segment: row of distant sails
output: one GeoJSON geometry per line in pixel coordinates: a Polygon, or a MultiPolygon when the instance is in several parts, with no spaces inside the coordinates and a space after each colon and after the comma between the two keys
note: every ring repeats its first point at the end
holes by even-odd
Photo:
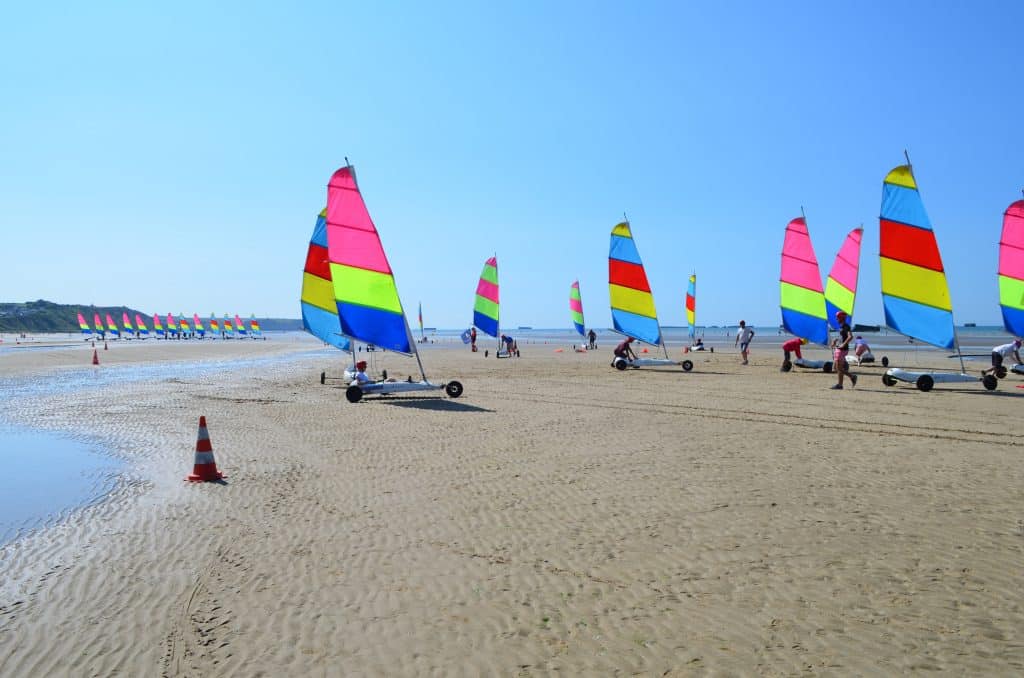
{"type": "Polygon", "coordinates": [[[114,320],[109,313],[105,314],[105,324],[99,313],[94,313],[92,327],[80,311],[77,316],[80,332],[88,338],[113,339],[145,339],[151,336],[164,339],[189,337],[204,338],[209,334],[211,338],[220,337],[224,338],[249,337],[256,339],[263,337],[262,329],[254,315],[248,320],[248,330],[245,322],[236,314],[233,322],[228,314],[223,315],[223,322],[211,313],[209,320],[209,331],[198,314],[194,314],[191,323],[181,314],[177,320],[173,314],[166,314],[166,325],[159,314],[153,315],[151,319],[153,330],[151,335],[148,324],[141,314],[136,313],[134,325],[127,312],[123,312],[120,327],[114,320]]]}

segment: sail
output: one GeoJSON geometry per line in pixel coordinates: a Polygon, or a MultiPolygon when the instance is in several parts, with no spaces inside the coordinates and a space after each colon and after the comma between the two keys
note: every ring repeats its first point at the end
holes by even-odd
{"type": "Polygon", "coordinates": [[[577,279],[570,287],[569,302],[570,315],[576,332],[582,337],[585,333],[585,327],[582,303],[579,283],[577,279]]]}
{"type": "Polygon", "coordinates": [[[262,331],[260,326],[257,320],[254,315],[251,315],[249,323],[251,332],[254,337],[262,336],[262,331]]]}
{"type": "Polygon", "coordinates": [[[236,330],[240,336],[247,336],[247,331],[244,324],[236,312],[234,321],[236,330]]]}
{"type": "Polygon", "coordinates": [[[144,320],[140,314],[136,313],[135,318],[135,325],[137,333],[143,338],[148,338],[149,332],[144,320]]]}
{"type": "Polygon", "coordinates": [[[179,330],[178,325],[172,314],[168,313],[166,317],[167,331],[170,335],[178,336],[179,330]]]}
{"type": "Polygon", "coordinates": [[[829,340],[824,293],[818,265],[804,217],[794,219],[787,225],[781,259],[780,286],[780,296],[783,325],[787,331],[796,336],[821,345],[827,345],[829,340]]]}
{"type": "Polygon", "coordinates": [[[847,321],[852,324],[853,312],[855,303],[863,228],[858,227],[849,232],[836,257],[825,284],[826,316],[831,329],[836,330],[840,327],[835,318],[836,312],[841,310],[847,314],[847,321]]]}
{"type": "Polygon", "coordinates": [[[210,317],[210,327],[211,333],[216,334],[220,333],[220,328],[219,321],[214,313],[211,312],[210,317]]]}
{"type": "Polygon", "coordinates": [[[1017,337],[1024,337],[1024,200],[1019,200],[1010,205],[1004,214],[1003,226],[1000,242],[998,276],[1001,309],[1005,330],[1017,337]]]}
{"type": "Polygon", "coordinates": [[[228,314],[226,312],[223,317],[223,330],[226,337],[230,338],[234,338],[234,329],[231,321],[228,314]]]}
{"type": "Polygon", "coordinates": [[[496,256],[487,259],[485,263],[477,286],[474,305],[473,325],[483,332],[497,338],[499,334],[499,294],[498,267],[496,256]]]}
{"type": "Polygon", "coordinates": [[[180,315],[179,322],[179,328],[183,335],[187,335],[190,331],[190,327],[188,322],[182,313],[178,315],[180,315]]]}
{"type": "Polygon", "coordinates": [[[154,333],[159,337],[165,337],[165,331],[162,325],[160,317],[158,313],[153,315],[154,333]]]}
{"type": "Polygon", "coordinates": [[[942,348],[953,349],[955,341],[951,301],[947,282],[936,239],[909,165],[902,165],[893,169],[884,179],[880,219],[880,255],[881,287],[886,324],[902,334],[942,348]]]}
{"type": "Polygon", "coordinates": [[[695,321],[695,304],[696,282],[696,274],[690,274],[685,302],[688,327],[688,336],[694,337],[696,328],[695,321]]]}
{"type": "Polygon", "coordinates": [[[134,329],[127,312],[125,311],[122,318],[122,325],[123,329],[126,334],[130,335],[134,334],[134,329]]]}
{"type": "Polygon", "coordinates": [[[92,331],[82,313],[78,311],[77,318],[81,333],[86,334],[92,334],[92,331]]]}
{"type": "Polygon", "coordinates": [[[615,226],[611,233],[609,260],[609,284],[612,318],[615,331],[653,345],[661,345],[662,337],[653,298],[644,268],[632,236],[629,222],[624,222],[615,226]]]}
{"type": "Polygon", "coordinates": [[[421,338],[425,337],[424,336],[424,328],[422,308],[422,302],[419,302],[418,307],[418,320],[419,328],[421,332],[421,338]]]}
{"type": "Polygon", "coordinates": [[[415,350],[410,340],[409,332],[393,274],[385,253],[377,230],[372,221],[358,187],[352,167],[347,166],[337,170],[331,178],[328,187],[327,226],[328,255],[336,305],[342,332],[346,336],[405,354],[412,354],[415,350]]]}
{"type": "Polygon", "coordinates": [[[119,338],[120,333],[117,327],[109,313],[105,315],[107,325],[107,330],[113,338],[119,338]]]}
{"type": "Polygon", "coordinates": [[[105,336],[104,326],[100,316],[97,311],[94,315],[94,322],[93,326],[95,332],[100,334],[101,336],[105,336]]]}
{"type": "Polygon", "coordinates": [[[300,301],[304,330],[324,342],[346,351],[350,351],[350,342],[346,337],[342,336],[328,258],[326,208],[318,216],[308,248],[303,277],[300,301]]]}
{"type": "Polygon", "coordinates": [[[201,338],[205,337],[205,329],[200,318],[198,314],[194,313],[193,318],[193,326],[196,332],[199,336],[201,338]]]}

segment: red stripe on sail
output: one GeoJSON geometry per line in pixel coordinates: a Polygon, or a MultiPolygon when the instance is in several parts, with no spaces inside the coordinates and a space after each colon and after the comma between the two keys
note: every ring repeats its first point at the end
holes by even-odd
{"type": "Polygon", "coordinates": [[[304,271],[323,279],[327,280],[331,279],[327,248],[311,244],[307,254],[307,258],[304,271]]]}
{"type": "Polygon", "coordinates": [[[944,271],[941,258],[933,231],[919,228],[892,221],[881,219],[880,236],[880,256],[890,259],[940,272],[944,271]]]}
{"type": "Polygon", "coordinates": [[[615,259],[609,259],[609,283],[650,293],[650,289],[643,266],[615,259]]]}

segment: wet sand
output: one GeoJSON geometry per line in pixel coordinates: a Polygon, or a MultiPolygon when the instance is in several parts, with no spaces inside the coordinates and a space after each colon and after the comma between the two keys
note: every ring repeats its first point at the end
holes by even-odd
{"type": "MultiPolygon", "coordinates": [[[[968,675],[1015,674],[1024,670],[1024,603],[1020,590],[1024,535],[1020,423],[1024,378],[1010,376],[991,394],[975,383],[921,393],[909,386],[883,387],[880,367],[862,369],[856,390],[831,391],[836,376],[800,371],[780,375],[781,350],[756,344],[748,367],[732,351],[690,355],[696,369],[612,371],[609,351],[555,353],[553,345],[524,345],[522,359],[497,360],[456,347],[427,346],[422,359],[433,381],[460,378],[466,390],[459,400],[425,394],[347,403],[340,382],[318,383],[321,370],[340,372],[340,355],[307,342],[151,342],[100,352],[101,369],[128,370],[155,362],[282,356],[260,367],[133,381],[118,386],[22,396],[4,410],[12,423],[101,437],[131,468],[109,499],[0,549],[0,674],[9,675],[519,675],[888,674],[929,670],[968,675]],[[199,415],[207,417],[216,458],[228,484],[188,485],[199,415]]],[[[92,349],[0,355],[0,377],[50,379],[87,366],[92,349]]],[[[888,353],[896,365],[954,367],[942,352],[888,353]]],[[[399,378],[415,370],[414,361],[389,353],[372,359],[399,378]]]]}

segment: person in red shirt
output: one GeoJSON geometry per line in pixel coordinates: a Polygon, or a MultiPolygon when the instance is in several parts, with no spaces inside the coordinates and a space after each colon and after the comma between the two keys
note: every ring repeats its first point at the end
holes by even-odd
{"type": "Polygon", "coordinates": [[[781,345],[784,352],[784,360],[780,371],[789,371],[792,365],[790,361],[790,354],[794,352],[797,359],[802,359],[801,346],[807,344],[808,339],[795,337],[788,340],[781,345]]]}

